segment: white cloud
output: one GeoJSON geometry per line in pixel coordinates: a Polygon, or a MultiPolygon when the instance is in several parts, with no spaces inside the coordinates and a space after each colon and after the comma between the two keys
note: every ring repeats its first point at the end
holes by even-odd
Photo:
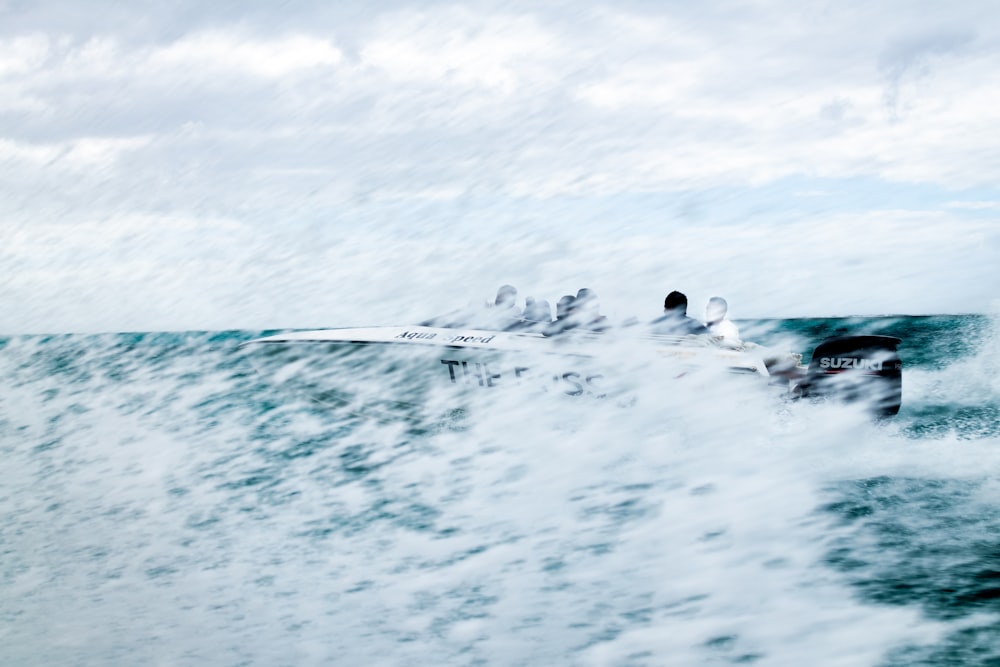
{"type": "Polygon", "coordinates": [[[543,29],[529,16],[492,15],[484,17],[462,10],[436,10],[431,12],[403,12],[391,14],[379,20],[374,37],[361,48],[360,58],[362,65],[375,69],[395,81],[409,81],[451,87],[481,87],[503,93],[510,93],[526,83],[535,83],[539,76],[545,76],[545,64],[560,51],[554,35],[543,29]]]}
{"type": "Polygon", "coordinates": [[[40,67],[46,60],[49,54],[49,40],[45,35],[33,34],[5,40],[0,39],[0,77],[6,77],[33,71],[40,67]]]}
{"type": "MultiPolygon", "coordinates": [[[[127,33],[104,21],[100,29],[10,31],[0,39],[0,185],[8,195],[0,203],[0,231],[39,236],[50,254],[90,277],[103,261],[85,245],[107,235],[89,231],[77,245],[35,226],[38,222],[112,220],[127,218],[232,219],[253,227],[293,224],[331,240],[387,229],[440,245],[472,233],[480,247],[511,245],[511,233],[532,248],[566,226],[600,242],[644,234],[659,220],[661,235],[701,249],[719,241],[714,211],[728,208],[725,219],[788,220],[789,211],[760,211],[752,187],[795,181],[781,203],[828,221],[841,208],[870,206],[859,217],[880,215],[878,188],[911,183],[937,195],[902,205],[949,215],[920,223],[920,228],[960,224],[969,217],[981,218],[1000,181],[1000,90],[990,84],[1000,65],[992,8],[983,5],[901,12],[902,5],[824,6],[785,3],[667,6],[583,3],[572,10],[514,3],[499,7],[397,5],[397,9],[269,15],[267,8],[232,17],[209,13],[165,16],[127,33]],[[709,203],[705,219],[682,209],[724,190],[729,200],[709,203]],[[964,204],[961,192],[975,188],[977,200],[964,204]]],[[[951,246],[932,235],[912,237],[929,246],[909,246],[905,259],[951,275],[969,249],[951,246]]],[[[271,252],[222,242],[213,232],[165,226],[154,247],[180,249],[171,238],[196,244],[200,233],[245,264],[271,252]]],[[[809,272],[791,242],[773,245],[789,280],[809,272]]],[[[915,271],[903,265],[881,269],[887,283],[905,286],[915,271]]],[[[799,226],[810,241],[828,240],[819,227],[799,226]]],[[[201,259],[197,265],[225,272],[225,264],[201,259]]],[[[586,249],[572,245],[571,266],[586,249]]],[[[983,262],[977,276],[996,278],[983,262]]],[[[734,249],[734,268],[747,259],[734,249]]],[[[289,252],[306,252],[288,238],[289,252]]],[[[112,260],[137,267],[119,253],[112,260]]]]}
{"type": "Polygon", "coordinates": [[[222,74],[228,71],[242,72],[266,78],[279,78],[303,70],[337,65],[342,59],[342,52],[327,40],[300,34],[277,39],[260,39],[225,31],[210,31],[190,35],[152,52],[149,58],[150,65],[155,69],[198,71],[204,69],[222,74]]]}
{"type": "Polygon", "coordinates": [[[120,46],[116,38],[109,37],[92,37],[79,46],[64,45],[60,50],[63,61],[57,72],[64,77],[81,77],[87,80],[113,79],[126,76],[136,69],[136,62],[138,54],[120,46]]]}
{"type": "Polygon", "coordinates": [[[947,207],[955,209],[980,210],[991,210],[1000,209],[1000,201],[953,201],[947,203],[947,207]]]}
{"type": "Polygon", "coordinates": [[[6,163],[12,167],[18,166],[73,171],[110,168],[125,154],[141,149],[150,143],[151,137],[81,137],[68,141],[55,143],[37,144],[0,139],[0,165],[6,163]]]}
{"type": "Polygon", "coordinates": [[[97,137],[88,137],[79,139],[70,143],[60,157],[60,160],[76,169],[89,168],[107,168],[113,165],[123,154],[137,150],[149,144],[151,139],[147,137],[107,138],[97,137]]]}
{"type": "MultiPolygon", "coordinates": [[[[319,159],[315,141],[329,126],[355,137],[350,150],[377,171],[384,154],[413,155],[410,145],[432,132],[451,164],[441,166],[443,175],[460,163],[476,165],[447,179],[505,180],[504,190],[532,197],[530,182],[538,181],[537,196],[578,193],[580,184],[599,184],[603,192],[764,183],[793,174],[847,177],[856,175],[935,182],[950,187],[996,183],[1000,168],[989,156],[999,149],[991,131],[1000,118],[1000,93],[983,84],[1000,65],[1000,53],[984,49],[945,49],[951,42],[932,33],[916,42],[899,37],[889,44],[869,27],[854,31],[847,13],[834,13],[828,23],[846,31],[841,45],[826,37],[813,39],[809,15],[780,19],[777,8],[739,18],[770,31],[736,30],[731,24],[707,25],[699,14],[644,16],[623,11],[583,11],[560,23],[543,14],[477,13],[466,8],[373,14],[356,29],[357,57],[347,59],[328,37],[315,37],[321,27],[264,39],[247,27],[202,29],[161,45],[128,44],[110,34],[81,42],[37,36],[15,40],[3,85],[13,109],[44,109],[56,123],[99,113],[102,104],[137,126],[153,123],[158,105],[174,112],[183,122],[224,115],[226,121],[260,119],[253,131],[289,146],[312,161],[319,159]],[[886,63],[898,63],[896,110],[887,113],[884,100],[886,63]],[[916,79],[906,78],[914,63],[928,70],[916,79]],[[90,99],[73,89],[75,83],[95,90],[90,99]],[[503,165],[485,159],[485,153],[503,156],[503,165]],[[596,39],[596,24],[607,29],[596,39]],[[524,178],[539,168],[543,176],[524,178]]],[[[235,133],[223,123],[212,122],[204,139],[235,133]]]]}
{"type": "MultiPolygon", "coordinates": [[[[168,87],[190,79],[211,80],[234,74],[272,80],[322,68],[335,67],[343,61],[343,54],[331,41],[302,33],[276,37],[259,38],[236,30],[219,29],[188,34],[163,45],[130,43],[113,34],[93,36],[80,42],[64,36],[33,35],[0,42],[0,83],[13,89],[41,90],[46,95],[57,99],[66,90],[74,91],[74,84],[95,85],[131,83],[147,90],[159,79],[168,87]]],[[[140,91],[139,87],[119,89],[119,95],[131,96],[140,91]]],[[[86,104],[86,100],[76,99],[75,104],[86,104]]]]}
{"type": "MultiPolygon", "coordinates": [[[[581,85],[577,92],[578,99],[607,111],[619,111],[623,109],[649,108],[654,111],[679,116],[688,115],[692,112],[689,106],[691,96],[696,92],[707,70],[706,63],[690,61],[667,62],[640,65],[628,64],[620,71],[602,80],[581,85]]],[[[716,111],[723,112],[723,108],[716,111]]]]}
{"type": "Polygon", "coordinates": [[[16,164],[20,165],[25,163],[44,164],[54,159],[60,152],[58,147],[54,145],[35,145],[10,140],[0,139],[0,164],[12,165],[16,164]]]}

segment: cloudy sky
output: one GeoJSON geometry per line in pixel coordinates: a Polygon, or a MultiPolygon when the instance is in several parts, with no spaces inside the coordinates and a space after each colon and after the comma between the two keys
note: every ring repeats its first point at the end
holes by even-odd
{"type": "Polygon", "coordinates": [[[551,301],[584,285],[597,290],[608,313],[655,315],[666,291],[682,288],[697,307],[713,294],[728,296],[734,317],[996,311],[1000,280],[1000,7],[988,0],[945,3],[881,2],[430,2],[206,2],[139,3],[0,0],[0,333],[295,327],[401,323],[488,296],[503,282],[551,301]]]}

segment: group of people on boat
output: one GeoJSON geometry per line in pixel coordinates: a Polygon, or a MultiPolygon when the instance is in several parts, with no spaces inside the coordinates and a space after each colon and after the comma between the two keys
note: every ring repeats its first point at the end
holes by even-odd
{"type": "MultiPolygon", "coordinates": [[[[588,288],[581,288],[576,295],[561,296],[556,305],[556,316],[553,320],[549,301],[528,296],[523,310],[517,306],[517,289],[510,285],[504,285],[498,289],[495,299],[488,303],[484,313],[474,319],[476,325],[508,331],[531,331],[554,335],[574,329],[601,332],[611,327],[608,318],[601,314],[596,294],[588,288]]],[[[665,297],[662,314],[649,324],[653,333],[669,335],[711,335],[727,345],[736,346],[741,344],[739,331],[736,325],[727,318],[728,304],[722,297],[714,296],[709,300],[705,310],[705,320],[701,322],[687,315],[688,301],[686,295],[678,291],[672,291],[665,297]]]]}

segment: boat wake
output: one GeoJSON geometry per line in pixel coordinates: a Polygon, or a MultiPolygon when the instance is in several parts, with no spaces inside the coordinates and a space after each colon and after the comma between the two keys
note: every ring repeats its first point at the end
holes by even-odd
{"type": "MultiPolygon", "coordinates": [[[[510,392],[472,384],[457,407],[450,389],[419,391],[416,413],[375,413],[321,403],[255,372],[239,345],[255,333],[33,337],[6,338],[0,351],[0,370],[8,382],[0,392],[0,510],[0,574],[4,656],[14,665],[123,662],[419,664],[701,664],[745,662],[768,664],[987,664],[998,656],[995,571],[1000,523],[1000,488],[988,473],[1000,464],[994,420],[962,426],[952,419],[968,406],[984,410],[1000,402],[986,370],[996,353],[989,335],[966,357],[924,359],[903,348],[907,369],[903,409],[894,421],[873,423],[857,405],[784,400],[749,376],[685,376],[668,383],[627,344],[610,348],[628,378],[626,400],[567,396],[565,380],[510,392]],[[946,426],[931,428],[928,411],[937,405],[946,426]],[[967,397],[972,386],[986,392],[978,402],[967,397]]],[[[408,384],[412,369],[404,363],[371,369],[383,383],[408,384]]]]}

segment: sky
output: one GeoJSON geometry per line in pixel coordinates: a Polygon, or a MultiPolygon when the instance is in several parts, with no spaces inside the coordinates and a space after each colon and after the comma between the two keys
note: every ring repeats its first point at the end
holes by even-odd
{"type": "Polygon", "coordinates": [[[584,286],[595,289],[610,316],[655,316],[670,289],[687,292],[695,316],[710,295],[726,296],[733,318],[987,312],[1000,311],[1000,7],[993,2],[616,2],[201,2],[143,3],[0,0],[0,333],[312,327],[401,324],[489,298],[504,282],[551,302],[584,286]]]}

